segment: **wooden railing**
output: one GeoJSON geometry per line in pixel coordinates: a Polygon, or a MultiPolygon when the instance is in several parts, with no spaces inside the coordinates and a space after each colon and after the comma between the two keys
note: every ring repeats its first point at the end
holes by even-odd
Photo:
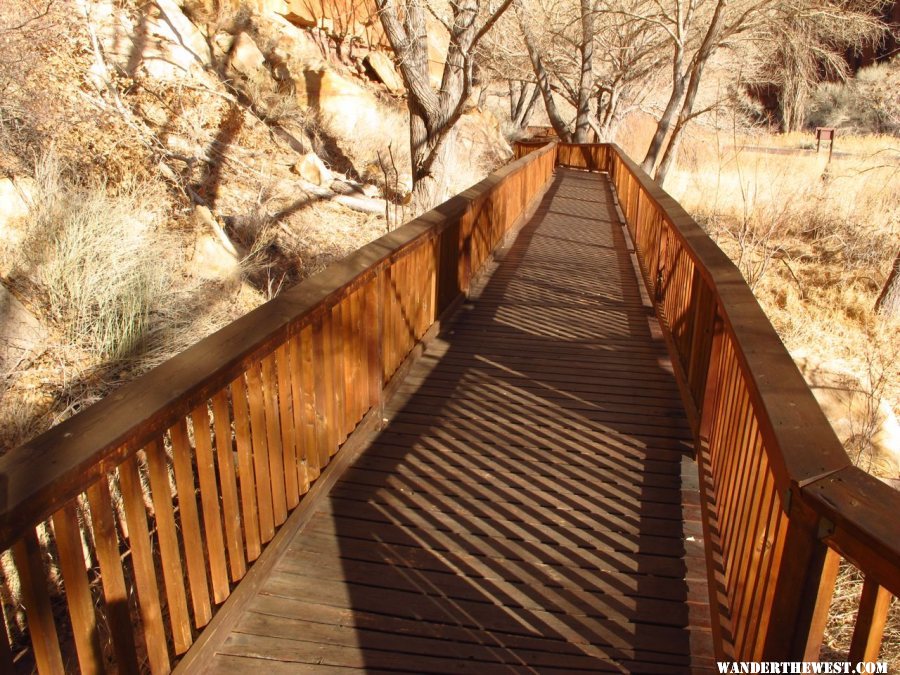
{"type": "MultiPolygon", "coordinates": [[[[900,593],[900,493],[853,466],[803,378],[738,270],[677,202],[669,196],[615,145],[574,146],[559,144],[558,164],[609,172],[648,289],[661,322],[696,437],[712,607],[723,608],[713,619],[713,633],[719,657],[740,660],[817,660],[841,556],[865,576],[848,661],[877,660],[891,599],[900,593]]],[[[523,156],[539,148],[537,144],[519,145],[516,154],[523,156]]]]}
{"type": "Polygon", "coordinates": [[[553,174],[556,147],[547,146],[300,284],[39,437],[0,458],[0,543],[6,587],[18,585],[18,598],[4,597],[4,612],[13,634],[0,631],[0,673],[36,666],[43,673],[149,670],[164,674],[191,645],[347,438],[381,423],[383,393],[418,344],[463,295],[499,243],[536,205],[553,174]]]}

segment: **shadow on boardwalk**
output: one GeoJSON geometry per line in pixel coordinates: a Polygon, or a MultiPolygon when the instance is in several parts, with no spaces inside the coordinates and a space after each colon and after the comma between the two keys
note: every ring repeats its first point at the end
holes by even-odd
{"type": "Polygon", "coordinates": [[[704,562],[695,485],[683,483],[692,470],[690,434],[666,352],[648,306],[644,304],[604,178],[562,169],[539,209],[492,275],[474,293],[474,299],[413,369],[389,407],[389,423],[353,467],[348,470],[278,564],[209,665],[211,671],[329,672],[347,669],[417,672],[680,672],[711,666],[704,562]]]}

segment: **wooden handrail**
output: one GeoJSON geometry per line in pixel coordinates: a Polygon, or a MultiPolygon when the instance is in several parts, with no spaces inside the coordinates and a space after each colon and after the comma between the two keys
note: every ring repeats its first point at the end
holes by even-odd
{"type": "MultiPolygon", "coordinates": [[[[145,662],[153,672],[167,672],[204,626],[334,454],[363,419],[381,420],[382,392],[431,326],[459,300],[509,231],[521,222],[549,184],[555,164],[555,147],[548,146],[501,169],[473,187],[287,291],[68,420],[0,458],[0,552],[11,550],[21,587],[28,629],[10,637],[16,651],[30,638],[31,656],[42,672],[93,671],[110,650],[122,671],[132,671],[145,662]],[[66,654],[51,607],[48,556],[62,574],[74,652],[66,654]],[[96,610],[105,613],[110,632],[108,646],[99,638],[96,610]],[[134,627],[128,605],[135,605],[142,620],[134,627]],[[90,578],[102,580],[102,588],[91,588],[90,578]]],[[[5,634],[0,631],[0,672],[11,670],[13,654],[5,634]]]]}
{"type": "MultiPolygon", "coordinates": [[[[696,438],[703,497],[704,531],[708,553],[711,606],[727,608],[712,627],[719,657],[741,659],[817,659],[837,570],[835,552],[862,571],[867,581],[849,657],[876,659],[888,604],[878,593],[900,594],[900,493],[853,466],[796,365],[736,267],[681,206],[614,144],[574,145],[560,143],[556,152],[560,165],[608,172],[638,256],[642,273],[660,319],[696,438]]],[[[517,157],[537,150],[538,143],[517,144],[517,157]]]]}

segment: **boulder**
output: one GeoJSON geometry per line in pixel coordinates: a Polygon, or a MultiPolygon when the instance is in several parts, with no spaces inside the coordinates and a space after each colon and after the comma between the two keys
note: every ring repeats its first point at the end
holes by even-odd
{"type": "Polygon", "coordinates": [[[282,15],[291,23],[296,26],[303,28],[311,28],[317,26],[317,18],[314,3],[310,0],[287,0],[287,9],[282,15]]]}
{"type": "Polygon", "coordinates": [[[271,14],[285,15],[289,10],[289,4],[288,0],[256,0],[256,8],[259,13],[273,15],[271,14]]]}
{"type": "Polygon", "coordinates": [[[299,104],[318,108],[327,121],[329,129],[336,135],[347,138],[355,138],[378,133],[383,123],[383,115],[377,99],[371,91],[329,68],[323,68],[318,70],[309,70],[304,73],[304,86],[298,87],[297,94],[299,104]]]}
{"type": "Polygon", "coordinates": [[[212,44],[213,48],[216,53],[217,58],[221,58],[226,57],[231,51],[235,41],[235,36],[223,31],[218,33],[213,37],[212,44]]]}
{"type": "Polygon", "coordinates": [[[2,178],[0,182],[0,245],[13,248],[19,244],[24,236],[26,222],[36,190],[36,183],[31,178],[2,178]]]}
{"type": "Polygon", "coordinates": [[[397,72],[391,59],[384,52],[374,51],[368,54],[364,59],[365,63],[375,76],[380,81],[393,93],[402,93],[404,89],[403,81],[397,72]]]}
{"type": "Polygon", "coordinates": [[[270,52],[275,62],[287,62],[292,59],[298,62],[309,63],[311,67],[316,67],[324,63],[322,51],[308,31],[292,23],[283,16],[275,14],[269,17],[270,25],[277,29],[277,36],[270,52]]]}
{"type": "Polygon", "coordinates": [[[242,32],[236,36],[232,45],[229,57],[229,65],[238,72],[248,78],[252,78],[265,69],[265,57],[255,42],[246,32],[242,32]]]}
{"type": "Polygon", "coordinates": [[[445,27],[438,21],[434,19],[428,19],[427,28],[427,44],[429,77],[432,88],[439,89],[441,85],[446,57],[449,45],[449,34],[445,27]]]}
{"type": "Polygon", "coordinates": [[[240,257],[236,248],[222,228],[215,220],[208,208],[201,206],[197,206],[194,211],[193,218],[198,233],[190,266],[190,272],[193,276],[204,279],[226,280],[235,278],[240,269],[240,257]]]}
{"type": "MultiPolygon", "coordinates": [[[[196,77],[202,81],[206,79],[204,69],[210,65],[212,58],[210,47],[203,33],[183,12],[178,2],[171,0],[160,0],[140,18],[144,25],[138,26],[127,11],[122,10],[109,0],[99,0],[91,4],[91,19],[96,26],[103,50],[109,62],[129,75],[135,75],[140,67],[152,78],[169,81],[183,78],[188,75],[196,77]]],[[[92,68],[94,79],[102,80],[107,76],[95,63],[92,68]]]]}
{"type": "Polygon", "coordinates": [[[0,283],[0,391],[2,391],[6,376],[13,372],[20,363],[39,350],[46,340],[47,336],[46,330],[34,315],[30,313],[20,301],[8,291],[4,285],[0,283]]]}
{"type": "Polygon", "coordinates": [[[188,19],[176,2],[172,0],[156,0],[155,3],[163,15],[160,20],[152,21],[150,27],[153,34],[171,41],[168,49],[172,50],[179,46],[188,53],[193,60],[201,66],[210,65],[211,57],[209,46],[205,37],[200,29],[188,19]]]}
{"type": "Polygon", "coordinates": [[[314,153],[307,153],[301,157],[301,159],[291,167],[291,171],[307,181],[315,185],[325,187],[329,186],[333,179],[332,174],[319,157],[314,153]]]}

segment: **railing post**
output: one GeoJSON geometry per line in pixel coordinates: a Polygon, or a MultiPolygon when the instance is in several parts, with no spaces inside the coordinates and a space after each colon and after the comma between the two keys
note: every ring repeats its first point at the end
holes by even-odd
{"type": "Polygon", "coordinates": [[[813,608],[812,619],[804,650],[803,661],[813,662],[818,660],[823,639],[840,564],[840,555],[834,550],[829,548],[826,553],[823,570],[818,587],[815,603],[813,608]]]}
{"type": "Polygon", "coordinates": [[[828,554],[828,548],[819,537],[820,518],[792,488],[787,493],[785,508],[787,515],[787,530],[776,576],[772,605],[769,611],[768,623],[763,616],[763,649],[760,660],[803,660],[813,625],[828,554]]]}

